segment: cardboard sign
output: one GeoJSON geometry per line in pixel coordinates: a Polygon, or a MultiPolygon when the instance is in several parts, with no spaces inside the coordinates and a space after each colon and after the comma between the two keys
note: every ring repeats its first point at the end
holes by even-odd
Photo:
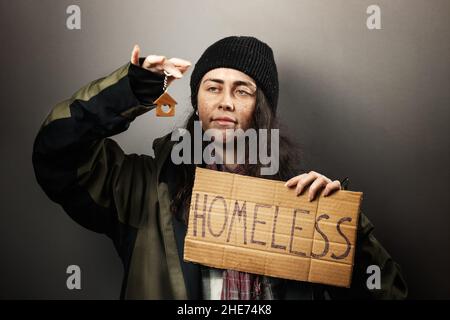
{"type": "Polygon", "coordinates": [[[194,262],[221,269],[230,269],[281,278],[327,284],[337,286],[350,287],[360,203],[362,198],[362,192],[338,191],[327,197],[319,196],[312,202],[308,201],[307,191],[296,197],[295,188],[286,188],[283,182],[197,168],[190,209],[188,232],[185,239],[184,260],[194,262]]]}

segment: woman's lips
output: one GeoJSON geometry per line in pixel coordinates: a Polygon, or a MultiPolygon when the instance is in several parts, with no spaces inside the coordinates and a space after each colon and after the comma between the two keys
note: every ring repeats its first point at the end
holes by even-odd
{"type": "Polygon", "coordinates": [[[229,126],[234,125],[234,122],[226,120],[215,120],[216,123],[222,126],[229,126]]]}
{"type": "Polygon", "coordinates": [[[236,122],[237,121],[230,117],[217,117],[219,118],[214,118],[213,121],[222,126],[231,126],[235,124],[236,122]]]}

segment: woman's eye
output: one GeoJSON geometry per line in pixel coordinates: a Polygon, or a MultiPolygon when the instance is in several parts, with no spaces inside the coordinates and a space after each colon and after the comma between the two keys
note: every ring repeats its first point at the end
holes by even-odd
{"type": "Polygon", "coordinates": [[[245,96],[246,95],[250,95],[250,93],[244,90],[237,90],[238,94],[241,95],[245,96]]]}
{"type": "Polygon", "coordinates": [[[218,92],[218,88],[216,87],[209,87],[207,90],[207,91],[215,93],[216,92],[218,92]]]}

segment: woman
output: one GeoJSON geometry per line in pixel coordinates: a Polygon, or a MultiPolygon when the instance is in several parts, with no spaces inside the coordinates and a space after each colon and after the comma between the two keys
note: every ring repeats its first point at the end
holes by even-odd
{"type": "MultiPolygon", "coordinates": [[[[36,138],[33,153],[33,163],[37,180],[51,200],[60,204],[75,221],[94,231],[104,233],[111,238],[124,266],[124,275],[121,299],[269,299],[382,298],[405,298],[407,290],[399,267],[371,234],[373,227],[363,214],[360,219],[352,285],[350,289],[265,277],[229,270],[218,270],[184,262],[182,258],[187,217],[194,176],[195,162],[175,165],[170,156],[174,144],[169,135],[156,140],[153,145],[155,157],[133,154],[125,155],[117,143],[108,137],[124,131],[136,117],[152,109],[153,103],[164,91],[166,85],[182,77],[191,64],[182,59],[151,55],[139,59],[139,48],[135,45],[130,62],[108,76],[92,82],[75,93],[71,98],[56,105],[44,122],[36,138]],[[369,290],[366,286],[366,267],[373,264],[381,267],[381,290],[369,290]]],[[[196,64],[191,77],[191,97],[194,110],[186,125],[187,131],[193,131],[194,121],[201,120],[203,130],[214,128],[222,132],[226,142],[228,132],[238,129],[277,129],[276,113],[278,94],[278,75],[272,51],[268,45],[252,37],[227,37],[216,42],[207,49],[196,64]]],[[[325,196],[341,188],[341,184],[313,171],[301,174],[292,146],[288,139],[281,135],[279,143],[279,171],[268,178],[287,181],[286,188],[295,188],[298,195],[307,190],[311,200],[322,191],[325,196]]],[[[225,165],[200,163],[200,166],[260,177],[261,163],[237,165],[221,154],[225,165]]]]}

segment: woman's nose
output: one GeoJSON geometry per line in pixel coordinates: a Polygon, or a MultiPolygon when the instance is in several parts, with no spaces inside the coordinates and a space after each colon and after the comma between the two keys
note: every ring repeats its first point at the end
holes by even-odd
{"type": "Polygon", "coordinates": [[[231,95],[227,93],[224,93],[221,100],[219,105],[219,109],[221,109],[221,108],[227,111],[233,111],[234,109],[234,104],[231,95]]]}

